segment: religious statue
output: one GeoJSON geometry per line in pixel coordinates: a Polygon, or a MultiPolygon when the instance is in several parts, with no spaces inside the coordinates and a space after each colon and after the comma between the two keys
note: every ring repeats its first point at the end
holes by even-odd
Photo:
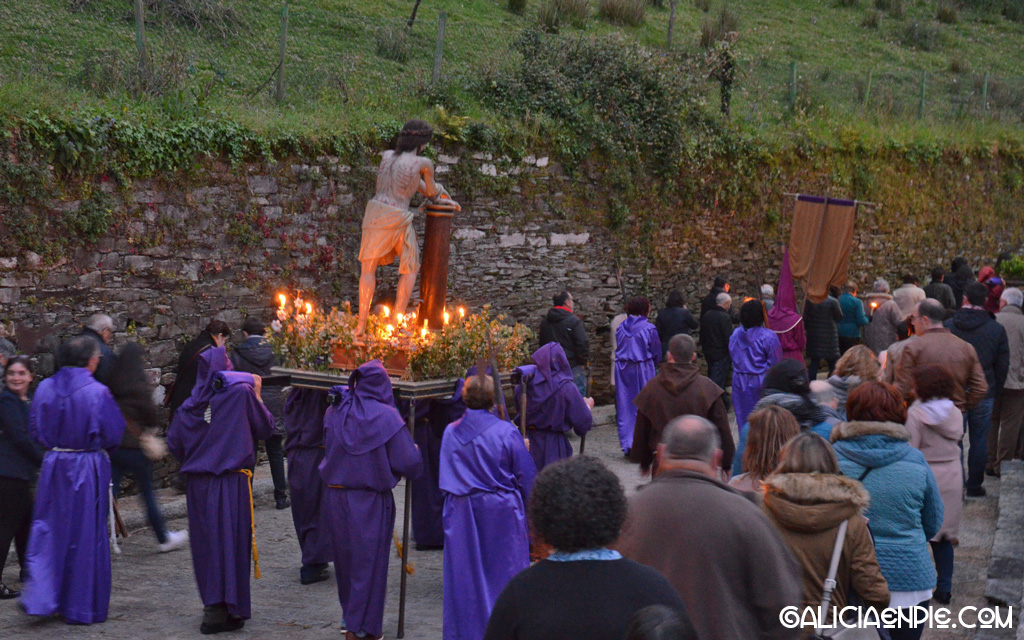
{"type": "Polygon", "coordinates": [[[414,211],[409,208],[412,197],[418,192],[424,195],[432,207],[450,211],[461,211],[461,207],[451,199],[445,189],[434,181],[434,169],[431,160],[420,155],[432,136],[432,127],[422,120],[409,120],[397,136],[394,150],[385,151],[379,168],[375,195],[367,204],[363,218],[360,252],[361,273],[359,287],[359,317],[356,336],[364,333],[375,289],[377,267],[391,263],[398,257],[400,275],[396,292],[395,312],[405,314],[420,267],[420,256],[413,224],[414,211]]]}

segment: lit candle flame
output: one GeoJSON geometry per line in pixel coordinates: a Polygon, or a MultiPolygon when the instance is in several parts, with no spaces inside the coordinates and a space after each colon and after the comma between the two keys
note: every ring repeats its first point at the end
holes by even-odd
{"type": "Polygon", "coordinates": [[[308,315],[312,313],[312,304],[307,302],[305,305],[306,314],[308,315]]]}
{"type": "Polygon", "coordinates": [[[395,328],[393,325],[389,324],[387,325],[386,326],[386,330],[387,336],[385,337],[390,337],[393,333],[395,328]]]}
{"type": "Polygon", "coordinates": [[[458,310],[458,312],[461,318],[464,318],[465,316],[465,309],[462,307],[461,306],[458,310]]]}
{"type": "Polygon", "coordinates": [[[387,306],[383,306],[383,316],[384,318],[388,318],[390,314],[390,310],[387,306]]]}
{"type": "Polygon", "coordinates": [[[400,313],[397,313],[396,316],[398,326],[402,325],[404,321],[404,314],[400,313]]]}
{"type": "Polygon", "coordinates": [[[878,303],[873,301],[873,302],[870,303],[870,305],[872,308],[876,308],[878,305],[878,303]]]}
{"type": "Polygon", "coordinates": [[[421,338],[426,338],[428,331],[428,321],[425,320],[424,323],[423,327],[421,331],[421,338]]]}
{"type": "Polygon", "coordinates": [[[287,299],[285,294],[281,293],[278,297],[280,302],[280,307],[282,310],[285,308],[287,299]]]}
{"type": "Polygon", "coordinates": [[[443,322],[446,326],[449,322],[450,316],[448,312],[444,310],[443,315],[443,322]]]}

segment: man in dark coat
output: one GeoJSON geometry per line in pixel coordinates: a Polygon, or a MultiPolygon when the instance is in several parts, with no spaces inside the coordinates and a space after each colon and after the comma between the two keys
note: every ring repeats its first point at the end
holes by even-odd
{"type": "Polygon", "coordinates": [[[661,342],[663,359],[668,352],[669,344],[672,337],[678,334],[688,333],[698,328],[699,324],[684,304],[684,300],[682,292],[678,290],[672,290],[669,294],[665,307],[658,311],[655,325],[661,342]]]}
{"type": "Polygon", "coordinates": [[[696,345],[691,335],[679,334],[671,339],[666,360],[655,377],[647,383],[634,400],[638,410],[630,457],[633,462],[639,463],[644,474],[650,470],[665,427],[671,420],[680,415],[698,415],[711,421],[718,430],[721,443],[723,469],[730,469],[735,448],[732,438],[723,389],[699,372],[696,362],[696,345]]]}
{"type": "Polygon", "coordinates": [[[723,276],[717,276],[709,292],[701,301],[701,315],[703,316],[707,311],[712,310],[718,306],[718,296],[723,293],[729,293],[731,286],[727,279],[723,276]]]}
{"type": "Polygon", "coordinates": [[[114,324],[112,319],[109,315],[101,314],[93,314],[87,321],[79,335],[91,337],[100,348],[100,362],[93,377],[96,381],[109,386],[109,381],[114,365],[115,357],[113,352],[108,345],[114,334],[114,324]]]}
{"type": "Polygon", "coordinates": [[[701,640],[792,639],[804,636],[800,628],[787,629],[779,619],[782,609],[802,605],[802,571],[792,553],[770,521],[751,500],[718,480],[721,460],[717,427],[699,416],[681,416],[667,425],[658,452],[658,472],[654,482],[631,498],[626,524],[615,547],[624,557],[657,569],[676,588],[688,612],[695,612],[692,621],[701,640]]]}
{"type": "Polygon", "coordinates": [[[729,312],[732,301],[728,293],[723,292],[718,294],[716,306],[701,314],[700,323],[700,342],[703,353],[708,365],[709,376],[714,383],[724,389],[728,383],[731,361],[729,353],[729,342],[733,329],[733,323],[729,312]]]}
{"type": "Polygon", "coordinates": [[[539,339],[540,347],[553,341],[561,345],[572,369],[574,383],[582,396],[587,397],[587,374],[586,369],[589,358],[589,344],[585,327],[581,319],[574,314],[574,301],[572,295],[565,290],[552,297],[554,305],[547,313],[540,326],[539,339]]]}
{"type": "Polygon", "coordinates": [[[976,497],[987,495],[983,487],[984,471],[987,460],[987,439],[995,399],[1002,391],[1009,369],[1009,344],[1006,331],[983,306],[988,296],[988,289],[983,283],[973,282],[965,286],[965,293],[962,306],[945,325],[954,335],[973,346],[985,375],[988,389],[984,399],[966,413],[970,444],[966,490],[967,496],[976,497]]]}
{"type": "MultiPolygon", "coordinates": [[[[274,418],[275,422],[273,435],[264,442],[274,485],[276,508],[280,510],[290,507],[287,491],[287,482],[285,473],[283,441],[284,437],[283,421],[284,407],[282,391],[280,387],[268,386],[261,391],[264,405],[274,418]]],[[[277,360],[271,347],[264,336],[265,326],[258,318],[250,316],[244,321],[242,331],[244,341],[232,350],[231,361],[235,370],[266,377],[271,375],[271,368],[277,365],[277,360]]],[[[256,456],[258,461],[258,441],[256,441],[256,456]]]]}
{"type": "Polygon", "coordinates": [[[806,348],[808,375],[811,380],[816,379],[821,360],[825,360],[828,368],[828,375],[831,375],[840,356],[840,352],[837,323],[843,319],[842,309],[837,299],[830,295],[820,303],[814,303],[808,300],[805,304],[803,316],[806,333],[806,348]]]}
{"type": "Polygon", "coordinates": [[[955,303],[957,309],[961,306],[966,290],[967,285],[975,281],[975,274],[973,270],[968,264],[965,258],[961,257],[956,257],[951,264],[951,276],[947,282],[951,288],[954,296],[955,303]]]}
{"type": "Polygon", "coordinates": [[[944,282],[945,276],[944,270],[940,267],[934,267],[931,272],[931,282],[923,288],[927,297],[938,300],[947,310],[955,310],[958,306],[952,288],[944,282]]]}
{"type": "Polygon", "coordinates": [[[169,405],[172,421],[175,412],[192,395],[192,390],[196,383],[199,357],[202,353],[211,348],[224,346],[231,334],[231,329],[225,322],[218,320],[212,320],[201,334],[185,345],[179,358],[175,380],[169,393],[169,405]]]}

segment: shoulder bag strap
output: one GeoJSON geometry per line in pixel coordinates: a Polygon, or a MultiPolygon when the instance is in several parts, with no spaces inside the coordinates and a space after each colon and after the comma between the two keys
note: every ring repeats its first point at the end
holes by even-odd
{"type": "MultiPolygon", "coordinates": [[[[827,577],[824,582],[824,588],[820,607],[819,616],[823,623],[836,585],[836,577],[846,534],[848,526],[848,520],[844,520],[839,526],[834,546],[827,577]]],[[[815,629],[815,634],[819,636],[822,632],[822,628],[815,629]]]]}

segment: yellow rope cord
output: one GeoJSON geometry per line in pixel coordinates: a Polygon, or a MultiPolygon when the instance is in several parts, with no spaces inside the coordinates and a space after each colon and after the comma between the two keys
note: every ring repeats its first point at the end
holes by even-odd
{"type": "Polygon", "coordinates": [[[254,577],[259,580],[261,576],[258,551],[255,534],[255,525],[254,508],[252,483],[253,475],[249,469],[239,469],[237,471],[245,476],[248,480],[252,539],[251,537],[252,550],[254,565],[254,577]]]}

